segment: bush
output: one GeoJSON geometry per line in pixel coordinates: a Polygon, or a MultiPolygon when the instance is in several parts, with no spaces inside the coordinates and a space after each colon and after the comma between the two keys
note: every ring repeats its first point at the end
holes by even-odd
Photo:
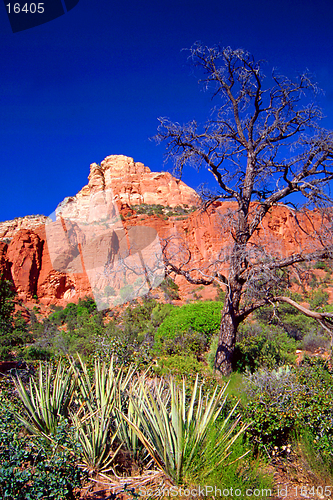
{"type": "Polygon", "coordinates": [[[75,457],[73,451],[68,450],[74,446],[69,437],[66,421],[51,443],[37,437],[32,440],[29,436],[23,435],[7,406],[6,402],[2,399],[0,403],[0,431],[1,435],[0,448],[0,497],[18,500],[32,500],[43,498],[54,500],[74,499],[80,497],[74,491],[81,486],[81,480],[83,476],[78,466],[74,463],[75,457]]]}
{"type": "Polygon", "coordinates": [[[318,309],[328,304],[329,294],[329,293],[321,289],[318,290],[313,292],[310,304],[311,309],[318,309]]]}
{"type": "Polygon", "coordinates": [[[264,367],[271,369],[276,366],[280,366],[291,363],[295,360],[295,356],[296,344],[294,339],[288,336],[288,334],[279,327],[272,325],[269,326],[257,323],[245,323],[240,327],[239,334],[239,339],[236,344],[235,351],[234,367],[236,370],[243,371],[249,370],[253,372],[258,369],[264,367]]]}
{"type": "Polygon", "coordinates": [[[206,371],[206,367],[203,363],[198,361],[194,356],[187,356],[173,355],[175,356],[164,358],[160,358],[158,361],[158,365],[153,367],[156,374],[160,376],[170,375],[174,375],[179,378],[185,377],[190,378],[195,378],[196,374],[204,375],[206,371]]]}
{"type": "Polygon", "coordinates": [[[310,428],[315,435],[313,447],[325,457],[333,457],[333,377],[328,371],[324,360],[319,360],[306,358],[301,367],[292,370],[280,368],[271,372],[262,370],[248,377],[247,384],[248,404],[245,409],[245,413],[251,421],[250,433],[252,442],[259,448],[286,445],[290,442],[294,433],[300,434],[304,428],[310,428]]]}
{"type": "Polygon", "coordinates": [[[179,291],[179,286],[169,277],[168,277],[164,279],[160,285],[161,290],[163,291],[166,299],[172,300],[176,300],[180,299],[178,289],[179,291]]]}
{"type": "Polygon", "coordinates": [[[323,348],[327,350],[330,348],[330,341],[327,337],[327,336],[322,334],[319,332],[315,331],[311,331],[305,335],[300,344],[300,347],[305,350],[311,352],[315,352],[318,348],[323,348]]]}
{"type": "Polygon", "coordinates": [[[186,352],[191,351],[191,345],[193,338],[197,337],[193,344],[197,347],[199,338],[203,338],[206,345],[214,335],[216,335],[219,329],[221,320],[221,310],[224,303],[213,301],[206,301],[189,304],[173,309],[158,329],[155,336],[155,346],[154,348],[157,353],[179,353],[179,346],[183,344],[186,352]],[[173,343],[177,348],[172,348],[173,343]]]}

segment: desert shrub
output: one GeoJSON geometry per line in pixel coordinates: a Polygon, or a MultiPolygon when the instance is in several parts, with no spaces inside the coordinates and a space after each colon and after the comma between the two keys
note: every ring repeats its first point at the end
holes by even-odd
{"type": "MultiPolygon", "coordinates": [[[[254,315],[259,322],[267,325],[267,323],[281,327],[288,333],[288,335],[298,340],[302,339],[305,334],[312,330],[318,330],[318,325],[317,321],[311,318],[307,317],[291,305],[286,303],[282,303],[277,307],[268,306],[257,310],[254,315]]],[[[302,297],[297,294],[292,294],[291,298],[298,302],[302,301],[302,297]]]]}
{"type": "Polygon", "coordinates": [[[47,349],[48,348],[38,347],[37,345],[33,345],[28,347],[27,348],[24,352],[24,359],[29,360],[36,360],[47,361],[51,359],[52,358],[52,354],[51,350],[47,349]]]}
{"type": "Polygon", "coordinates": [[[238,340],[235,347],[234,369],[241,371],[250,370],[252,373],[262,367],[271,369],[275,366],[281,366],[294,361],[294,355],[296,347],[295,340],[289,336],[282,328],[272,325],[266,325],[262,323],[254,323],[247,322],[240,326],[238,340]]]}
{"type": "Polygon", "coordinates": [[[86,297],[83,299],[79,299],[78,304],[72,303],[68,303],[64,309],[60,307],[56,307],[54,312],[49,316],[49,320],[56,325],[62,325],[66,323],[70,329],[74,329],[76,325],[76,321],[78,317],[88,314],[89,315],[97,311],[97,307],[95,302],[91,297],[86,297]]]}
{"type": "Polygon", "coordinates": [[[35,351],[37,356],[35,359],[46,359],[50,356],[57,355],[72,355],[78,352],[85,356],[92,354],[95,349],[95,339],[104,331],[103,315],[105,313],[96,311],[96,305],[93,299],[87,297],[78,301],[78,304],[70,303],[64,309],[60,307],[54,307],[54,312],[47,318],[39,322],[35,318],[31,325],[31,329],[35,340],[34,345],[25,352],[29,359],[31,359],[35,351]],[[44,358],[42,353],[46,353],[44,358]]]}
{"type": "Polygon", "coordinates": [[[71,328],[67,331],[62,331],[60,337],[58,337],[59,341],[58,347],[61,348],[64,353],[73,355],[77,352],[86,356],[93,353],[95,350],[95,339],[104,332],[104,328],[103,324],[101,324],[99,315],[89,315],[87,308],[81,311],[80,315],[76,317],[75,324],[73,323],[73,328],[71,328]],[[60,345],[61,339],[62,341],[62,345],[60,345]]]}
{"type": "Polygon", "coordinates": [[[141,334],[142,337],[144,333],[147,330],[149,322],[150,322],[152,313],[154,309],[157,305],[157,301],[150,299],[143,299],[142,304],[136,303],[127,307],[124,311],[121,316],[121,327],[125,332],[130,333],[136,337],[141,334]]]}
{"type": "Polygon", "coordinates": [[[146,347],[146,351],[143,345],[138,341],[137,336],[129,334],[118,327],[108,334],[103,334],[95,339],[95,353],[104,357],[108,357],[113,356],[117,364],[127,366],[134,362],[143,363],[150,362],[149,351],[146,347]]]}
{"type": "Polygon", "coordinates": [[[179,287],[170,277],[166,277],[162,282],[160,285],[161,290],[163,291],[166,299],[172,300],[176,300],[180,299],[178,289],[179,291],[179,287]]]}
{"type": "Polygon", "coordinates": [[[171,355],[199,354],[205,350],[207,346],[206,336],[202,333],[197,332],[189,328],[188,330],[173,338],[163,338],[163,346],[160,352],[164,354],[171,355]]]}
{"type": "Polygon", "coordinates": [[[313,267],[315,269],[320,269],[328,271],[330,271],[330,268],[327,263],[322,261],[319,261],[315,263],[313,267]]]}
{"type": "Polygon", "coordinates": [[[275,371],[261,370],[247,377],[246,389],[248,398],[248,403],[245,410],[246,415],[251,421],[249,432],[251,436],[251,440],[256,448],[279,446],[287,441],[294,427],[295,417],[295,409],[298,395],[300,388],[294,372],[287,370],[280,369],[280,371],[275,371]]]}
{"type": "Polygon", "coordinates": [[[252,441],[257,448],[287,445],[291,441],[293,434],[299,432],[305,428],[310,428],[315,435],[313,447],[324,456],[333,457],[333,390],[333,379],[323,360],[306,359],[301,367],[290,370],[282,367],[271,372],[267,370],[261,370],[247,378],[247,387],[248,403],[244,411],[251,421],[250,432],[252,441]]]}
{"type": "MultiPolygon", "coordinates": [[[[160,326],[157,331],[155,337],[155,350],[157,353],[170,352],[173,343],[179,346],[180,342],[184,342],[187,351],[191,349],[188,348],[189,342],[185,341],[188,336],[193,337],[195,332],[198,336],[203,335],[206,343],[218,332],[220,326],[221,316],[221,310],[224,305],[220,302],[207,301],[203,302],[197,302],[173,309],[160,326]]],[[[179,349],[175,352],[179,353],[179,349]]]]}
{"type": "Polygon", "coordinates": [[[311,309],[318,309],[326,305],[327,305],[329,297],[329,293],[321,289],[315,290],[317,291],[312,292],[312,296],[310,301],[310,305],[311,309]]]}
{"type": "Polygon", "coordinates": [[[318,348],[323,348],[327,350],[330,348],[330,341],[326,335],[320,332],[316,331],[310,331],[305,335],[300,343],[300,348],[310,352],[315,352],[318,348]]]}
{"type": "Polygon", "coordinates": [[[74,491],[80,487],[83,474],[75,463],[75,444],[72,440],[65,421],[52,441],[46,441],[37,437],[32,440],[29,436],[23,434],[21,429],[14,419],[6,401],[2,398],[0,402],[0,431],[1,435],[0,448],[0,497],[18,500],[33,500],[41,498],[47,498],[53,500],[61,500],[68,499],[73,500],[80,496],[74,491]]]}
{"type": "Polygon", "coordinates": [[[105,356],[109,356],[113,355],[118,363],[127,365],[133,362],[143,365],[151,362],[151,356],[150,349],[155,332],[157,328],[168,314],[173,307],[168,304],[158,304],[155,300],[149,299],[144,299],[141,303],[136,302],[126,307],[120,316],[114,318],[106,324],[96,336],[94,344],[96,353],[105,356]]]}
{"type": "Polygon", "coordinates": [[[153,309],[151,315],[151,322],[152,326],[156,328],[160,326],[163,322],[166,317],[170,314],[173,309],[174,306],[170,304],[166,304],[158,303],[153,309]]]}
{"type": "Polygon", "coordinates": [[[204,375],[206,371],[206,366],[201,362],[196,359],[193,355],[188,356],[174,355],[174,356],[159,358],[157,365],[153,367],[156,374],[160,376],[170,375],[174,375],[178,378],[186,377],[190,379],[194,377],[198,374],[204,375]]]}

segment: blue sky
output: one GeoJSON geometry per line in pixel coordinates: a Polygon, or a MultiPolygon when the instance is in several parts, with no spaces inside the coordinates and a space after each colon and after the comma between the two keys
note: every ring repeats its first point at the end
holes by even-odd
{"type": "MultiPolygon", "coordinates": [[[[184,122],[194,118],[205,120],[211,104],[209,95],[201,92],[183,51],[198,40],[207,45],[221,44],[250,51],[255,57],[268,60],[267,73],[272,65],[289,76],[308,68],[325,91],[320,101],[326,116],[323,125],[333,130],[333,2],[329,0],[245,0],[155,0],[114,2],[109,0],[80,0],[77,6],[64,15],[46,24],[13,34],[4,7],[0,6],[0,60],[1,194],[0,221],[30,214],[50,214],[65,196],[74,195],[87,181],[90,163],[102,161],[109,154],[124,154],[144,163],[154,171],[168,169],[163,164],[164,145],[158,146],[148,139],[156,133],[158,116],[167,116],[175,121],[184,122]]],[[[192,170],[185,173],[183,180],[195,188],[205,179],[192,170]]]]}

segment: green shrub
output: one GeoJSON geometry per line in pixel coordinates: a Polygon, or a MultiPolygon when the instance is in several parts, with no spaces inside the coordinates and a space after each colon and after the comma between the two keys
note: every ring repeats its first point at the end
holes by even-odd
{"type": "Polygon", "coordinates": [[[328,271],[330,271],[330,269],[326,262],[320,261],[319,261],[315,263],[313,267],[315,269],[320,269],[328,271]]]}
{"type": "Polygon", "coordinates": [[[153,309],[151,315],[151,322],[153,327],[159,327],[163,322],[166,317],[170,314],[173,309],[174,306],[170,304],[164,304],[158,303],[153,309]]]}
{"type": "Polygon", "coordinates": [[[204,375],[206,372],[206,367],[203,363],[198,361],[194,356],[188,356],[174,355],[174,356],[163,358],[159,358],[157,365],[153,367],[154,371],[158,376],[173,375],[179,378],[185,377],[190,378],[194,377],[198,374],[204,375]]]}
{"type": "Polygon", "coordinates": [[[9,411],[7,403],[2,399],[0,403],[0,497],[17,500],[33,500],[45,498],[52,500],[59,500],[79,498],[79,494],[75,490],[81,486],[81,481],[84,475],[75,463],[78,458],[74,451],[76,446],[71,436],[65,420],[52,441],[47,441],[37,437],[31,438],[22,433],[22,430],[13,418],[11,411],[9,411]]]}
{"type": "Polygon", "coordinates": [[[318,309],[328,304],[329,294],[329,293],[321,289],[317,289],[319,290],[312,292],[312,297],[310,301],[310,305],[311,309],[318,309]]]}
{"type": "Polygon", "coordinates": [[[324,456],[333,458],[333,379],[327,368],[327,363],[323,360],[318,360],[314,358],[306,358],[299,368],[291,370],[280,368],[271,372],[262,370],[248,377],[247,385],[248,403],[244,411],[251,421],[250,432],[252,442],[259,448],[285,445],[290,442],[294,433],[300,433],[305,428],[310,428],[315,435],[313,447],[324,456]]]}
{"type": "Polygon", "coordinates": [[[178,290],[179,290],[179,286],[169,277],[167,277],[161,282],[160,287],[164,293],[166,299],[174,300],[178,300],[180,298],[178,290]]]}
{"type": "MultiPolygon", "coordinates": [[[[189,304],[173,309],[158,329],[155,335],[155,351],[161,354],[174,352],[172,349],[172,344],[179,345],[183,342],[185,345],[185,350],[189,351],[190,349],[186,339],[189,335],[193,335],[193,332],[203,335],[206,343],[218,332],[221,320],[221,310],[224,305],[220,302],[206,301],[189,304]]],[[[175,351],[179,353],[179,348],[175,351]]]]}
{"type": "Polygon", "coordinates": [[[280,366],[291,363],[295,360],[295,356],[296,344],[294,339],[288,336],[288,334],[279,327],[272,325],[266,325],[257,323],[253,324],[248,322],[240,326],[239,333],[239,338],[235,347],[234,364],[234,368],[240,371],[244,371],[249,370],[253,372],[258,369],[264,367],[272,369],[275,366],[280,366]]]}
{"type": "Polygon", "coordinates": [[[50,360],[52,356],[52,352],[49,349],[40,347],[33,345],[27,348],[24,353],[24,359],[29,360],[37,360],[46,361],[50,360]]]}
{"type": "Polygon", "coordinates": [[[315,352],[318,348],[323,348],[327,350],[330,348],[330,339],[328,339],[327,335],[320,333],[322,332],[314,331],[310,331],[310,332],[306,334],[300,343],[300,347],[305,350],[311,352],[315,352]]]}
{"type": "Polygon", "coordinates": [[[251,440],[255,447],[264,450],[265,445],[269,448],[275,446],[280,446],[286,443],[294,427],[295,421],[295,413],[297,402],[297,396],[300,391],[300,387],[297,382],[295,373],[287,370],[281,373],[275,371],[261,370],[248,377],[246,386],[248,399],[248,403],[245,409],[245,413],[251,422],[249,432],[251,436],[251,440]]]}

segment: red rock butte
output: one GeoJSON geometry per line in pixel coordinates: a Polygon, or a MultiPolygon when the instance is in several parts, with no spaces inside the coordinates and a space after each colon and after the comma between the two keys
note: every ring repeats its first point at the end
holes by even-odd
{"type": "Polygon", "coordinates": [[[77,197],[84,196],[92,190],[99,189],[112,189],[116,201],[131,206],[145,204],[158,204],[173,207],[180,205],[186,205],[190,206],[198,204],[199,198],[195,190],[191,188],[181,181],[177,179],[167,172],[153,172],[146,166],[142,163],[136,162],[132,158],[121,155],[112,155],[105,158],[100,165],[93,163],[90,167],[89,183],[77,195],[77,197]]]}
{"type": "MultiPolygon", "coordinates": [[[[131,158],[120,155],[107,156],[99,165],[93,163],[90,167],[89,182],[74,197],[66,198],[60,205],[65,205],[70,201],[75,200],[79,206],[84,204],[84,199],[92,193],[111,189],[124,220],[123,224],[125,231],[134,226],[147,226],[155,229],[160,237],[161,242],[170,241],[169,251],[181,262],[191,251],[193,267],[205,269],[218,258],[225,258],[232,244],[231,231],[231,222],[234,204],[216,202],[205,211],[199,209],[200,198],[193,189],[166,172],[151,172],[149,168],[131,158]],[[160,205],[166,207],[160,215],[138,214],[132,207],[143,204],[150,205],[160,205]],[[168,207],[198,207],[190,213],[172,213],[168,207]]],[[[63,305],[92,294],[88,278],[86,273],[63,273],[53,269],[48,248],[45,228],[46,216],[28,216],[0,223],[0,272],[14,283],[19,298],[30,307],[38,296],[41,305],[63,305]]],[[[253,240],[253,247],[263,247],[276,254],[284,256],[297,252],[313,249],[314,244],[310,235],[314,233],[314,227],[319,220],[319,216],[312,212],[305,217],[295,217],[295,213],[285,206],[279,205],[271,209],[253,240]]],[[[180,287],[180,295],[184,300],[192,296],[194,287],[178,276],[176,281],[180,287]]],[[[204,291],[199,292],[206,298],[213,298],[216,294],[215,287],[209,287],[204,291]]]]}

